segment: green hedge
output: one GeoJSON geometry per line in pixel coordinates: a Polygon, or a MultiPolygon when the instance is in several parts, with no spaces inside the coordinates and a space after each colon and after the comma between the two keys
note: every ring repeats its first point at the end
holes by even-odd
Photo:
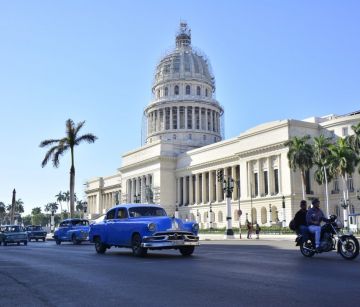
{"type": "MultiPolygon", "coordinates": [[[[294,234],[296,233],[288,228],[289,227],[274,226],[268,227],[270,226],[261,226],[261,229],[260,234],[294,234]]],[[[224,234],[226,229],[225,227],[223,228],[217,228],[210,231],[210,229],[200,229],[199,232],[201,234],[207,234],[211,233],[218,234],[224,234]]],[[[247,228],[245,227],[241,227],[242,234],[243,233],[247,233],[247,228]]],[[[239,233],[239,228],[237,227],[233,227],[235,228],[232,228],[235,233],[239,233]]],[[[253,229],[253,234],[255,234],[255,229],[253,229]]]]}

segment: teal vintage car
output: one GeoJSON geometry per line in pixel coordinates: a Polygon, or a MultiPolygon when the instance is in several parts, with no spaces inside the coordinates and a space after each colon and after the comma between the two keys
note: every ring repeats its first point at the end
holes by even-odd
{"type": "Polygon", "coordinates": [[[19,244],[22,243],[27,246],[28,239],[28,235],[26,231],[22,226],[18,225],[2,225],[4,226],[0,226],[0,246],[2,243],[5,247],[8,243],[17,243],[17,245],[21,245],[19,244]]]}

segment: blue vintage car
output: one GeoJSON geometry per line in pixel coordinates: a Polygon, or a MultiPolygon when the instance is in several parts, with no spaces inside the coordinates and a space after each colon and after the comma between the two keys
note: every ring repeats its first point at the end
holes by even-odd
{"type": "Polygon", "coordinates": [[[19,225],[2,225],[4,226],[0,226],[0,245],[3,243],[5,247],[8,243],[17,243],[17,245],[21,245],[19,244],[22,243],[26,246],[28,242],[28,238],[27,233],[23,227],[19,225]]]}
{"type": "Polygon", "coordinates": [[[33,239],[37,241],[40,239],[43,241],[47,240],[46,239],[47,231],[43,229],[43,227],[39,225],[30,225],[26,227],[26,231],[28,235],[28,240],[29,242],[33,239]]]}
{"type": "Polygon", "coordinates": [[[103,221],[90,225],[89,240],[95,243],[95,250],[102,255],[105,251],[113,246],[118,247],[125,247],[132,248],[133,256],[145,256],[148,250],[163,249],[178,249],[182,255],[187,256],[191,255],[194,251],[195,246],[199,245],[199,238],[197,235],[199,227],[197,223],[193,222],[183,222],[182,220],[172,217],[168,217],[165,211],[162,207],[156,205],[128,204],[123,204],[110,209],[107,213],[103,221]]]}
{"type": "Polygon", "coordinates": [[[55,239],[57,245],[59,245],[64,241],[70,241],[74,244],[81,244],[81,242],[89,239],[89,221],[84,219],[75,218],[73,219],[67,219],[61,222],[58,228],[55,230],[53,238],[55,239]]]}

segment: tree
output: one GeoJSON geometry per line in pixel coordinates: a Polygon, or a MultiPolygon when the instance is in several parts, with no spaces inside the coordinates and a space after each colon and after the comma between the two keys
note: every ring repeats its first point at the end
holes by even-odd
{"type": "MultiPolygon", "coordinates": [[[[17,199],[19,200],[16,200],[15,204],[14,213],[18,213],[20,214],[24,212],[23,201],[21,199],[17,199]]],[[[6,206],[6,210],[10,213],[11,209],[12,209],[12,205],[11,204],[6,206]]]]}
{"type": "Polygon", "coordinates": [[[66,122],[66,136],[60,139],[51,139],[45,140],[40,143],[40,148],[46,147],[52,145],[46,154],[42,162],[42,167],[46,166],[49,160],[52,160],[53,166],[57,168],[59,165],[59,159],[66,151],[70,150],[71,157],[70,178],[70,216],[73,216],[74,212],[74,200],[75,178],[74,151],[75,146],[77,146],[81,143],[85,141],[89,143],[94,143],[97,138],[95,135],[89,133],[79,136],[79,132],[84,125],[86,121],[79,122],[76,126],[72,119],[68,119],[66,122]]]}
{"type": "Polygon", "coordinates": [[[62,202],[65,201],[66,201],[64,193],[61,191],[56,195],[55,195],[57,203],[58,201],[60,205],[60,214],[62,215],[63,210],[62,207],[62,202]]]}
{"type": "Polygon", "coordinates": [[[350,146],[356,153],[358,156],[360,153],[360,121],[358,124],[351,126],[351,127],[354,132],[354,134],[348,137],[348,141],[350,146]]]}
{"type": "Polygon", "coordinates": [[[32,209],[31,214],[34,215],[41,214],[41,207],[36,207],[32,209]]]}
{"type": "Polygon", "coordinates": [[[2,202],[0,202],[0,225],[1,225],[4,218],[6,214],[6,208],[4,203],[2,202]]]}
{"type": "Polygon", "coordinates": [[[57,203],[53,202],[54,203],[49,203],[46,205],[45,206],[45,212],[54,212],[54,214],[57,212],[58,208],[59,205],[57,203]]]}
{"type": "Polygon", "coordinates": [[[330,148],[331,142],[331,138],[325,137],[323,134],[318,137],[314,137],[314,141],[313,150],[314,154],[313,159],[314,165],[317,167],[315,171],[314,177],[318,184],[325,184],[326,207],[327,211],[327,215],[329,216],[329,211],[328,188],[328,184],[332,179],[331,175],[329,171],[329,165],[331,153],[330,148]]]}
{"type": "Polygon", "coordinates": [[[344,208],[344,226],[347,227],[347,208],[349,196],[348,191],[347,181],[348,175],[353,173],[355,170],[357,162],[357,157],[355,152],[350,146],[346,138],[339,138],[335,144],[330,146],[331,156],[330,155],[329,165],[330,173],[334,176],[339,176],[342,178],[343,188],[343,200],[345,205],[344,208]]]}
{"type": "Polygon", "coordinates": [[[307,135],[302,137],[294,137],[284,143],[284,146],[289,147],[289,151],[288,151],[287,155],[289,166],[294,172],[299,169],[301,174],[302,190],[302,196],[305,200],[305,192],[306,182],[305,178],[306,172],[312,167],[313,163],[313,149],[311,145],[307,143],[311,136],[307,135]]]}

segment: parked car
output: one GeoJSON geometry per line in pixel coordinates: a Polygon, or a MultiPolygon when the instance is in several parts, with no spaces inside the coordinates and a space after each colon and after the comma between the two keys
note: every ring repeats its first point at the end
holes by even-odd
{"type": "Polygon", "coordinates": [[[89,241],[95,243],[96,252],[102,254],[108,249],[114,246],[132,248],[133,256],[145,256],[148,250],[169,249],[178,249],[182,255],[187,256],[191,255],[194,251],[195,246],[199,245],[199,238],[197,235],[199,227],[196,222],[184,222],[177,218],[168,216],[163,208],[157,205],[123,204],[110,209],[103,220],[90,226],[89,241]]]}
{"type": "Polygon", "coordinates": [[[0,226],[0,245],[3,243],[5,247],[8,243],[17,243],[17,245],[21,245],[19,244],[22,243],[26,246],[28,241],[27,233],[23,227],[19,225],[2,225],[4,226],[0,226]]]}
{"type": "Polygon", "coordinates": [[[42,226],[38,225],[30,225],[32,226],[27,226],[26,229],[28,236],[28,241],[30,241],[33,239],[37,241],[40,239],[43,241],[47,240],[46,239],[47,232],[44,230],[42,226]]]}
{"type": "Polygon", "coordinates": [[[58,228],[55,230],[53,238],[55,239],[57,245],[59,245],[65,241],[70,241],[74,244],[81,244],[81,242],[89,240],[89,221],[85,219],[73,218],[75,219],[67,219],[61,222],[58,228]]]}

